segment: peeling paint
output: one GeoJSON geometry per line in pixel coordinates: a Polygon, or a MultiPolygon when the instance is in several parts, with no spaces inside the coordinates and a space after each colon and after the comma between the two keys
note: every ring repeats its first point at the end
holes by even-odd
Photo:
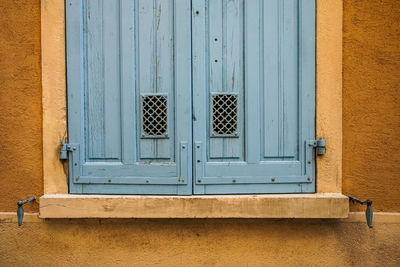
{"type": "Polygon", "coordinates": [[[160,2],[157,16],[157,32],[158,30],[160,25],[161,13],[161,4],[160,2]]]}

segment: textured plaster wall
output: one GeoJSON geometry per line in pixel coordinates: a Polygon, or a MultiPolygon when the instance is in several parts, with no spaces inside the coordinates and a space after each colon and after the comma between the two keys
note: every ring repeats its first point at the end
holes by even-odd
{"type": "MultiPolygon", "coordinates": [[[[345,0],[344,5],[344,49],[343,122],[343,194],[352,194],[363,199],[370,198],[374,201],[373,205],[375,210],[395,211],[400,213],[400,1],[393,0],[367,1],[345,0]]],[[[353,211],[358,207],[352,207],[353,211]]]]}
{"type": "Polygon", "coordinates": [[[364,223],[340,223],[338,221],[302,220],[126,220],[50,220],[45,222],[27,222],[19,229],[16,222],[0,222],[0,265],[5,266],[87,266],[400,266],[400,224],[376,224],[374,229],[370,230],[364,223]]]}
{"type": "MultiPolygon", "coordinates": [[[[0,7],[0,211],[16,211],[16,200],[29,197],[33,195],[38,196],[42,195],[43,190],[42,169],[42,135],[41,126],[42,122],[41,111],[41,76],[40,63],[41,59],[40,50],[40,0],[23,1],[19,0],[0,0],[0,7]]],[[[39,205],[29,204],[25,210],[37,210],[39,205]]]]}
{"type": "MultiPolygon", "coordinates": [[[[345,194],[353,194],[362,198],[373,198],[375,210],[400,211],[400,137],[400,110],[399,106],[400,96],[400,2],[388,0],[376,1],[355,1],[345,0],[344,5],[344,88],[343,111],[344,121],[343,172],[343,190],[345,194]]],[[[40,50],[40,1],[1,0],[0,8],[0,94],[0,211],[15,211],[15,200],[33,195],[38,196],[43,195],[42,166],[40,50]]],[[[27,211],[32,210],[37,211],[37,206],[33,204],[26,207],[27,211]]]]}
{"type": "MultiPolygon", "coordinates": [[[[291,266],[398,266],[400,261],[400,223],[376,223],[373,229],[368,229],[364,223],[341,222],[333,220],[125,220],[52,220],[41,221],[34,216],[26,215],[24,225],[18,228],[14,213],[11,221],[0,216],[0,266],[65,266],[156,265],[195,266],[223,265],[238,266],[284,265],[291,266]]],[[[399,106],[400,66],[400,2],[387,0],[375,1],[362,1],[346,0],[344,7],[344,118],[343,187],[344,193],[373,199],[375,210],[400,211],[400,110],[399,106]]],[[[42,166],[40,38],[40,0],[0,0],[0,211],[15,211],[15,201],[32,195],[39,196],[43,194],[42,166]]],[[[26,210],[38,211],[36,204],[27,204],[26,210]]]]}

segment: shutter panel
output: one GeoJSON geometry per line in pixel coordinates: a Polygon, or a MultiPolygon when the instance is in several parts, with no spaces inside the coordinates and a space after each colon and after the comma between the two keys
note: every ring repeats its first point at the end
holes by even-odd
{"type": "Polygon", "coordinates": [[[70,158],[70,193],[121,194],[191,194],[192,186],[191,153],[191,101],[190,2],[185,0],[133,0],[68,0],[66,4],[67,64],[68,94],[68,123],[69,143],[75,147],[70,158]]]}
{"type": "Polygon", "coordinates": [[[269,0],[230,0],[193,0],[193,10],[200,10],[199,14],[193,13],[193,65],[194,127],[195,175],[194,190],[195,194],[279,193],[315,192],[315,179],[314,152],[307,142],[315,137],[315,0],[287,0],[283,1],[269,0]]]}

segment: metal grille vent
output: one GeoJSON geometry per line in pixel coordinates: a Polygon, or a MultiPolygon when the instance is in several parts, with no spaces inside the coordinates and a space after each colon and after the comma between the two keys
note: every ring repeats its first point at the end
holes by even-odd
{"type": "Polygon", "coordinates": [[[142,97],[142,137],[156,137],[158,138],[167,136],[167,95],[146,95],[142,97]]]}
{"type": "Polygon", "coordinates": [[[237,94],[213,94],[212,97],[212,136],[237,136],[238,122],[238,98],[237,94]]]}

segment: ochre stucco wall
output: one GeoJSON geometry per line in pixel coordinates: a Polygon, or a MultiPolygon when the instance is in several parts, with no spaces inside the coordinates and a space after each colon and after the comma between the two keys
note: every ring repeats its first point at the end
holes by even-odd
{"type": "MultiPolygon", "coordinates": [[[[343,125],[344,129],[343,164],[343,192],[363,198],[370,198],[374,200],[374,209],[382,211],[400,211],[400,145],[400,110],[399,106],[400,96],[400,2],[391,0],[375,1],[357,1],[345,0],[344,5],[344,46],[343,125]]],[[[0,90],[0,211],[15,211],[15,201],[32,195],[41,196],[43,191],[42,168],[41,103],[40,54],[40,1],[1,0],[0,8],[0,90]]],[[[37,204],[28,204],[26,210],[37,211],[37,204]]]]}
{"type": "Polygon", "coordinates": [[[369,198],[373,200],[373,206],[376,211],[393,211],[400,212],[400,1],[393,0],[363,1],[345,0],[344,5],[344,20],[343,113],[343,194],[354,195],[363,199],[369,198]]]}
{"type": "MultiPolygon", "coordinates": [[[[42,165],[42,132],[41,101],[40,38],[40,0],[23,1],[17,0],[0,0],[0,7],[0,211],[16,211],[16,200],[34,196],[39,196],[43,194],[42,165]]],[[[26,206],[27,211],[38,210],[38,204],[30,204],[26,206]]]]}
{"type": "MultiPolygon", "coordinates": [[[[33,195],[39,196],[43,195],[42,164],[40,49],[40,1],[0,0],[0,211],[0,266],[81,266],[142,265],[209,266],[217,265],[244,266],[284,265],[289,266],[398,266],[400,261],[400,223],[378,222],[376,215],[374,228],[370,229],[362,222],[331,220],[146,220],[39,220],[36,215],[26,215],[23,227],[17,227],[15,213],[6,215],[2,211],[15,211],[17,200],[33,195]]],[[[375,210],[400,211],[400,151],[400,109],[398,104],[400,96],[400,27],[399,23],[400,1],[362,1],[346,0],[344,7],[344,118],[343,187],[344,193],[373,199],[375,210]]],[[[28,204],[24,210],[38,211],[36,204],[28,204]]]]}
{"type": "Polygon", "coordinates": [[[50,220],[43,222],[26,222],[20,229],[15,221],[10,222],[0,221],[0,262],[4,266],[180,266],[400,266],[400,224],[377,223],[372,231],[363,223],[353,223],[317,220],[145,220],[127,220],[50,220]]]}

